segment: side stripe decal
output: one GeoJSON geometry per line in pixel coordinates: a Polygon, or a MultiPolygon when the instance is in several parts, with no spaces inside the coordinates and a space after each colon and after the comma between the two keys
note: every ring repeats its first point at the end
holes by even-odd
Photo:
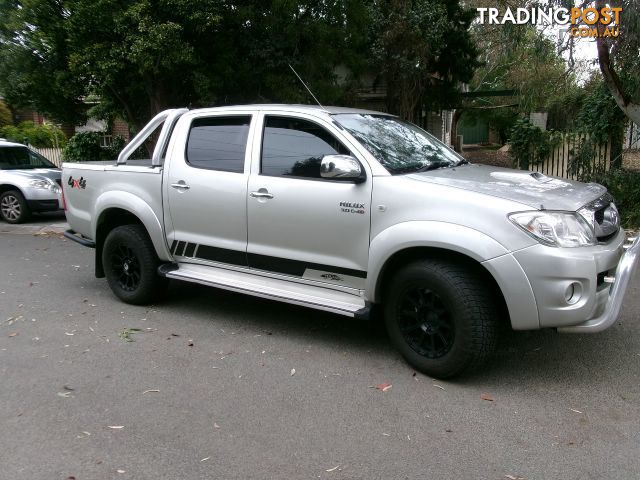
{"type": "Polygon", "coordinates": [[[266,271],[302,277],[307,269],[346,275],[359,278],[367,278],[367,272],[363,271],[335,266],[319,264],[289,259],[245,252],[174,240],[171,249],[174,255],[213,261],[228,264],[249,267],[266,271]]]}

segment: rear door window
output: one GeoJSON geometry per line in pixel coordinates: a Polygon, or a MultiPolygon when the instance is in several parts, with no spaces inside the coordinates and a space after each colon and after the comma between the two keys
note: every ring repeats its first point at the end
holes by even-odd
{"type": "Polygon", "coordinates": [[[244,171],[245,156],[249,127],[251,120],[251,115],[241,116],[222,116],[198,118],[192,122],[187,143],[186,156],[187,163],[194,167],[220,171],[240,173],[244,171]]]}

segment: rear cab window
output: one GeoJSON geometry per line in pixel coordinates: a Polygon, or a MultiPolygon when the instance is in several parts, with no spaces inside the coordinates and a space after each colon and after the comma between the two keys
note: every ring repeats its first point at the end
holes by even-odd
{"type": "Polygon", "coordinates": [[[245,155],[251,119],[251,115],[235,115],[231,116],[219,116],[198,118],[193,120],[190,127],[186,148],[186,161],[191,167],[220,171],[239,173],[244,173],[245,155]]]}

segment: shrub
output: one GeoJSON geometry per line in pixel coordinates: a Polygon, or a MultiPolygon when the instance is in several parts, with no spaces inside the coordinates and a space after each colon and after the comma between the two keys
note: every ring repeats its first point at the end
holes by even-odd
{"type": "Polygon", "coordinates": [[[0,137],[4,137],[11,141],[19,143],[26,143],[38,148],[64,147],[67,140],[63,132],[57,126],[50,124],[36,124],[32,121],[24,121],[16,126],[10,125],[0,128],[0,137]]]}
{"type": "Polygon", "coordinates": [[[99,132],[82,132],[74,135],[69,141],[63,151],[63,157],[65,161],[70,162],[108,160],[112,160],[116,159],[120,151],[124,146],[125,142],[123,138],[119,136],[114,137],[112,145],[106,148],[101,146],[101,141],[103,134],[99,132]]]}
{"type": "Polygon", "coordinates": [[[534,125],[526,118],[522,118],[516,121],[510,132],[509,142],[511,146],[510,153],[514,161],[514,165],[518,168],[523,169],[528,169],[529,165],[543,162],[550,154],[552,150],[561,140],[561,133],[553,131],[545,131],[534,125]]]}

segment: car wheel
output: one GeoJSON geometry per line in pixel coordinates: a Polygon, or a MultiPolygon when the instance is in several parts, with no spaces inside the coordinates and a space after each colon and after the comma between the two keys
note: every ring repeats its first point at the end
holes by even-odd
{"type": "Polygon", "coordinates": [[[144,227],[140,225],[127,225],[114,228],[107,236],[104,243],[102,254],[102,259],[104,270],[109,286],[116,296],[126,303],[135,304],[147,304],[157,300],[167,284],[167,280],[158,276],[157,269],[160,263],[150,239],[144,227]]]}
{"type": "Polygon", "coordinates": [[[480,366],[493,351],[496,345],[498,312],[494,295],[484,285],[481,277],[470,269],[454,263],[436,260],[424,260],[407,265],[396,274],[385,298],[385,322],[391,341],[409,363],[420,372],[439,378],[451,377],[480,366]]]}
{"type": "Polygon", "coordinates": [[[12,224],[22,223],[28,220],[31,212],[28,207],[25,199],[21,192],[14,190],[10,190],[0,195],[0,214],[5,221],[12,224]]]}

